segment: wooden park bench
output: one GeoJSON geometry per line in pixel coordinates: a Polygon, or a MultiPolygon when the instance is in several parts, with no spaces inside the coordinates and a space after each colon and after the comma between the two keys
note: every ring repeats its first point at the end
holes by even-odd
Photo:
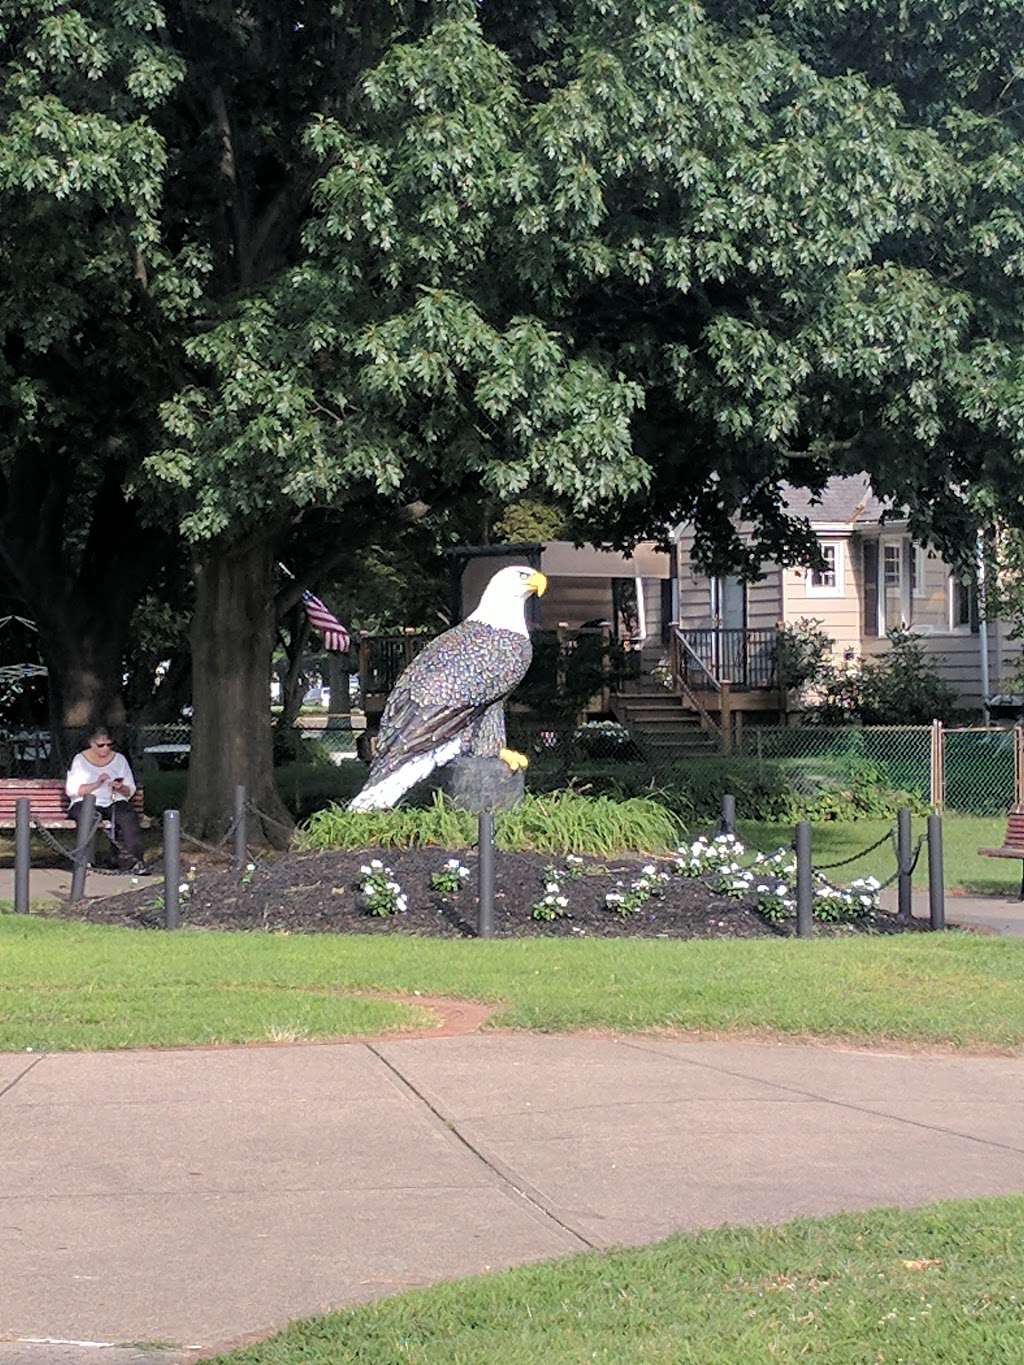
{"type": "MultiPolygon", "coordinates": [[[[42,778],[12,779],[0,779],[0,829],[14,828],[16,823],[16,801],[27,797],[30,802],[30,817],[33,824],[44,829],[75,829],[74,823],[67,815],[68,799],[65,792],[65,780],[61,778],[42,778]]],[[[130,802],[143,824],[143,789],[140,785],[136,790],[130,802]]],[[[106,821],[100,827],[105,828],[106,821]]]]}
{"type": "Polygon", "coordinates": [[[979,855],[991,857],[1020,859],[1022,867],[1020,898],[1024,902],[1024,804],[1015,804],[1009,810],[1007,827],[1002,847],[995,849],[978,849],[979,855]]]}

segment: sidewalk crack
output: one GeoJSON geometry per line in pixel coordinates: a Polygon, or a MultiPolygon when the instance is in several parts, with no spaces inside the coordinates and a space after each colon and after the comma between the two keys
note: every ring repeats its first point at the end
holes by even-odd
{"type": "Polygon", "coordinates": [[[517,1174],[473,1144],[458,1128],[454,1120],[447,1115],[407,1078],[394,1063],[370,1042],[363,1044],[383,1064],[402,1087],[425,1107],[444,1128],[495,1177],[498,1182],[524,1201],[586,1250],[595,1250],[599,1247],[581,1232],[556,1214],[546,1202],[542,1193],[529,1185],[517,1174]]]}
{"type": "Polygon", "coordinates": [[[0,1089],[0,1100],[11,1090],[37,1065],[47,1057],[47,1053],[41,1053],[33,1058],[17,1076],[0,1089]]]}
{"type": "Polygon", "coordinates": [[[688,1057],[676,1057],[662,1051],[625,1040],[617,1040],[625,1047],[662,1057],[674,1063],[692,1066],[719,1074],[758,1083],[808,1099],[918,1128],[927,1131],[956,1137],[989,1147],[1024,1156],[1024,1148],[939,1125],[890,1113],[885,1108],[874,1108],[821,1094],[815,1091],[739,1071],[735,1071],[723,1066],[695,1060],[688,1057]]]}

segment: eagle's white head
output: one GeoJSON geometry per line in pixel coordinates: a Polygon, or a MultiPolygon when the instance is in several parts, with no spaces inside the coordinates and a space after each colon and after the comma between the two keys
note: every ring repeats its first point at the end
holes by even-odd
{"type": "Polygon", "coordinates": [[[485,588],[479,604],[467,619],[482,622],[496,628],[510,630],[524,635],[528,634],[525,621],[525,601],[534,593],[541,597],[547,586],[547,579],[544,574],[525,565],[509,565],[495,573],[485,588]]]}

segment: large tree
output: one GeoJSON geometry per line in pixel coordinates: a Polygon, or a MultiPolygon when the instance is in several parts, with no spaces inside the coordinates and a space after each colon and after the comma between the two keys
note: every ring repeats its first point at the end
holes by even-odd
{"type": "MultiPolygon", "coordinates": [[[[174,546],[174,537],[146,522],[144,509],[127,497],[125,483],[154,445],[158,401],[176,386],[158,336],[173,308],[157,310],[147,288],[146,256],[160,250],[158,212],[165,161],[164,144],[149,119],[180,73],[179,60],[160,45],[153,5],[129,2],[89,16],[61,3],[0,2],[0,413],[0,568],[28,614],[39,623],[42,652],[49,669],[53,732],[124,719],[121,680],[132,612],[174,546]]],[[[171,304],[180,283],[170,261],[163,278],[164,304],[171,304]]]]}
{"type": "MultiPolygon", "coordinates": [[[[316,505],[385,522],[399,507],[467,494],[504,501],[528,491],[553,497],[596,534],[623,541],[692,519],[709,561],[799,553],[802,533],[779,512],[781,480],[819,486],[832,471],[865,468],[944,543],[956,543],[972,521],[971,490],[1013,503],[1022,446],[1019,309],[1021,148],[1013,90],[1022,55],[1008,0],[977,6],[941,0],[912,7],[880,0],[720,4],[693,0],[536,0],[519,5],[310,0],[299,8],[203,1],[150,10],[153,59],[168,78],[142,123],[160,142],[146,166],[164,187],[155,230],[132,259],[179,373],[161,414],[170,438],[146,460],[138,490],[194,547],[195,734],[189,804],[195,824],[211,829],[229,808],[230,786],[243,780],[273,815],[266,685],[271,650],[274,552],[316,505]],[[738,546],[730,525],[737,513],[756,527],[751,549],[738,546]]],[[[93,1],[74,10],[92,30],[115,30],[133,10],[93,1]]],[[[116,92],[109,65],[60,96],[78,118],[93,79],[116,92]]],[[[45,22],[18,0],[0,0],[21,21],[26,52],[45,22]]],[[[75,39],[73,57],[88,66],[90,45],[75,39]]]]}

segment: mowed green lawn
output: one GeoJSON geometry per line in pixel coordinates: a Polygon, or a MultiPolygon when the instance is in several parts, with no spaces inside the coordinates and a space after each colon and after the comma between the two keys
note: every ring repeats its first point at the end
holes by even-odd
{"type": "Polygon", "coordinates": [[[489,942],[388,937],[144,931],[0,914],[0,1049],[68,1049],[330,1037],[422,1023],[414,992],[497,1002],[494,1025],[518,1028],[766,1032],[1017,1049],[1024,1043],[1024,942],[958,933],[820,940],[514,940],[489,942]],[[352,997],[352,991],[408,994],[412,1008],[352,997]]]}
{"type": "Polygon", "coordinates": [[[680,1236],[641,1250],[591,1254],[438,1286],[292,1326],[272,1339],[217,1358],[219,1365],[474,1365],[624,1365],[624,1361],[656,1365],[792,1365],[809,1360],[837,1365],[1020,1365],[1024,1350],[1024,1197],[942,1203],[910,1212],[884,1210],[772,1227],[719,1229],[696,1236],[680,1236]]]}
{"type": "MultiPolygon", "coordinates": [[[[943,820],[944,873],[947,890],[983,894],[1016,895],[1020,887],[1021,865],[1017,860],[985,858],[978,853],[979,848],[997,848],[1002,846],[1007,823],[1004,817],[948,815],[943,820]]],[[[853,822],[827,822],[812,826],[812,855],[816,864],[822,865],[846,859],[884,837],[895,825],[891,820],[865,820],[853,822]]],[[[888,842],[874,852],[828,874],[841,883],[872,874],[885,882],[896,869],[893,845],[888,842]]],[[[793,826],[767,822],[740,821],[736,832],[748,847],[768,852],[791,843],[794,836],[793,826]]],[[[922,849],[913,878],[915,887],[928,886],[927,848],[922,849]]],[[[925,832],[926,819],[914,817],[913,839],[925,832]]]]}

